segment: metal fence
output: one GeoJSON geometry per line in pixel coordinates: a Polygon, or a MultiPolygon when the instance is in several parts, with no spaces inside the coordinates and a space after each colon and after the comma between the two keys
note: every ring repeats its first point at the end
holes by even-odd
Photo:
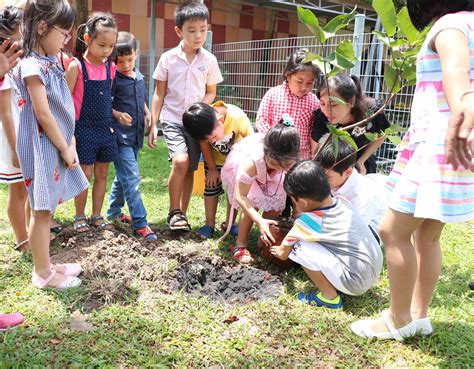
{"type": "MultiPolygon", "coordinates": [[[[239,42],[213,45],[212,52],[217,57],[224,79],[222,83],[218,85],[217,98],[240,107],[246,112],[253,123],[261,100],[267,89],[282,83],[282,75],[288,56],[299,48],[306,48],[312,52],[323,55],[327,55],[335,49],[340,42],[350,40],[357,43],[360,50],[359,64],[355,69],[355,73],[360,77],[365,95],[384,100],[388,97],[388,93],[383,81],[383,64],[389,57],[385,48],[376,40],[372,34],[362,34],[355,38],[352,34],[334,36],[324,48],[320,45],[315,45],[314,37],[302,37],[239,42]]],[[[413,88],[408,88],[399,93],[391,102],[385,112],[391,122],[407,126],[409,119],[413,88]]],[[[396,155],[396,147],[387,140],[376,153],[380,170],[387,171],[391,169],[396,155]]],[[[148,76],[161,55],[166,50],[155,50],[155,59],[150,70],[150,53],[142,53],[140,57],[141,69],[148,76]]],[[[150,77],[145,79],[150,82],[150,77]]]]}

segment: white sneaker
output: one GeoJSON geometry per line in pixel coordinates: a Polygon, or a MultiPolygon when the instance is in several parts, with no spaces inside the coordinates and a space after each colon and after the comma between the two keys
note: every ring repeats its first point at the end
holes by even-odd
{"type": "Polygon", "coordinates": [[[431,319],[427,317],[425,318],[420,319],[416,319],[412,320],[416,323],[416,330],[417,334],[425,335],[429,335],[432,334],[433,330],[430,320],[431,319]]]}

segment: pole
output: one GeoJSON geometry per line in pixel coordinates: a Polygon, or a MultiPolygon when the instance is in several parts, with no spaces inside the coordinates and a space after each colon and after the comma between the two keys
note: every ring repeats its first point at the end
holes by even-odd
{"type": "Polygon", "coordinates": [[[355,19],[355,24],[353,36],[353,42],[355,55],[357,59],[355,66],[352,69],[350,73],[360,77],[361,69],[361,62],[363,50],[363,43],[365,23],[365,15],[361,14],[356,14],[355,19]]]}
{"type": "Polygon", "coordinates": [[[149,103],[148,105],[151,110],[151,108],[155,85],[154,87],[154,81],[153,77],[155,56],[155,40],[156,18],[156,11],[155,7],[156,3],[156,0],[151,0],[150,29],[150,36],[149,57],[148,76],[149,80],[148,97],[149,103]]]}

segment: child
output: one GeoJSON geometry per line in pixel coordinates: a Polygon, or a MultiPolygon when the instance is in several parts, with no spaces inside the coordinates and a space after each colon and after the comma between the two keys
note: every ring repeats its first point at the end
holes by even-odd
{"type": "MultiPolygon", "coordinates": [[[[215,56],[202,48],[207,36],[209,12],[206,6],[196,1],[186,1],[177,6],[175,13],[175,30],[181,41],[177,47],[164,53],[161,57],[153,75],[156,85],[152,105],[152,119],[148,143],[151,148],[155,147],[155,140],[157,136],[157,121],[160,120],[172,163],[172,169],[168,179],[168,187],[170,199],[170,204],[167,222],[171,230],[190,230],[186,215],[193,187],[193,172],[197,169],[200,153],[200,144],[188,135],[183,128],[182,116],[187,107],[193,103],[202,101],[209,104],[214,100],[216,93],[216,85],[223,80],[215,56]]],[[[210,148],[208,142],[203,142],[202,148],[206,156],[210,157],[210,148]]]]}
{"type": "Polygon", "coordinates": [[[29,228],[29,241],[34,263],[32,284],[39,288],[48,288],[64,289],[78,286],[82,281],[76,277],[81,271],[81,266],[77,264],[52,265],[49,256],[50,217],[59,203],[69,200],[83,191],[89,184],[78,164],[74,135],[74,104],[68,91],[64,73],[55,55],[66,45],[70,38],[70,33],[75,21],[75,11],[66,0],[37,0],[26,3],[21,27],[25,57],[14,71],[14,79],[19,91],[18,101],[21,106],[17,143],[17,152],[28,194],[32,217],[29,228]]]}
{"type": "Polygon", "coordinates": [[[131,222],[135,234],[150,240],[157,240],[156,235],[149,226],[146,218],[147,214],[142,200],[139,188],[140,184],[140,178],[138,162],[138,153],[143,144],[145,124],[150,118],[149,111],[145,102],[146,96],[144,77],[135,67],[137,55],[137,44],[133,34],[126,32],[119,32],[116,46],[117,56],[117,72],[112,86],[113,106],[119,117],[123,114],[131,118],[131,126],[117,125],[118,151],[118,156],[114,163],[116,174],[109,197],[109,209],[106,216],[110,221],[116,218],[131,222]],[[122,208],[126,199],[129,208],[131,219],[122,214],[122,208]]]}
{"type": "Polygon", "coordinates": [[[233,209],[243,208],[239,224],[236,245],[230,248],[233,258],[241,263],[250,264],[254,260],[247,248],[249,233],[254,222],[260,229],[262,241],[269,243],[274,241],[269,229],[269,225],[277,223],[272,220],[264,219],[278,216],[285,207],[286,194],[283,188],[284,173],[293,166],[298,159],[300,141],[298,133],[291,121],[286,120],[267,131],[266,135],[258,133],[245,138],[238,144],[234,145],[232,150],[225,162],[221,172],[221,180],[228,194],[228,199],[233,209]],[[259,208],[264,211],[263,217],[258,213],[259,208]]]}
{"type": "Polygon", "coordinates": [[[312,92],[315,82],[319,79],[320,71],[312,62],[303,63],[306,50],[301,49],[294,52],[288,59],[283,75],[284,82],[280,85],[272,88],[266,92],[261,102],[257,113],[256,124],[258,131],[265,134],[269,129],[277,124],[282,118],[283,114],[289,114],[292,118],[299,135],[301,144],[300,148],[299,159],[304,160],[311,158],[311,144],[310,137],[312,126],[311,115],[313,111],[319,108],[319,102],[316,96],[312,92]]]}
{"type": "Polygon", "coordinates": [[[299,293],[297,298],[302,302],[321,307],[336,309],[342,308],[343,304],[341,293],[352,295],[359,295],[363,293],[376,283],[382,267],[383,257],[379,244],[367,225],[361,218],[359,214],[340,199],[332,197],[328,181],[320,164],[311,160],[299,163],[289,171],[285,179],[284,186],[285,190],[292,199],[297,209],[302,213],[281,244],[270,248],[271,253],[282,260],[290,259],[301,265],[319,292],[299,293]]]}
{"type": "MultiPolygon", "coordinates": [[[[389,192],[385,185],[388,177],[378,174],[372,174],[362,175],[354,168],[356,163],[356,151],[345,139],[339,139],[339,147],[338,154],[336,158],[334,156],[332,145],[326,145],[318,155],[317,160],[325,170],[331,189],[333,195],[339,195],[348,200],[361,216],[378,240],[379,239],[378,230],[380,221],[387,207],[389,192]]],[[[319,144],[323,143],[328,135],[321,137],[319,144]]]]}
{"type": "MultiPolygon", "coordinates": [[[[206,178],[204,196],[206,219],[206,224],[196,232],[205,238],[212,237],[214,233],[215,221],[219,195],[224,193],[220,177],[222,167],[233,145],[239,142],[244,138],[254,133],[253,127],[244,111],[234,105],[218,101],[211,106],[204,103],[195,103],[188,108],[183,115],[183,125],[189,135],[193,138],[199,141],[208,141],[212,148],[212,158],[206,158],[205,168],[206,178]]],[[[227,218],[226,222],[223,226],[224,230],[229,222],[233,223],[234,219],[229,219],[230,207],[228,202],[227,218]]],[[[236,225],[232,225],[231,230],[231,235],[237,236],[238,231],[236,225]]]]}
{"type": "MultiPolygon", "coordinates": [[[[25,251],[29,250],[26,223],[27,223],[26,208],[27,193],[16,152],[16,139],[19,121],[19,112],[18,101],[15,90],[15,86],[12,81],[11,77],[8,73],[4,78],[3,84],[1,88],[0,113],[0,183],[9,183],[9,192],[7,206],[7,211],[16,239],[13,247],[17,250],[25,251]]],[[[8,39],[12,42],[20,43],[21,37],[19,30],[23,13],[21,9],[13,6],[6,6],[0,12],[0,37],[3,39],[8,39]]]]}
{"type": "MultiPolygon", "coordinates": [[[[92,192],[92,215],[89,220],[90,225],[104,229],[108,229],[112,227],[101,215],[102,206],[105,196],[109,163],[116,160],[118,154],[117,139],[113,119],[111,88],[115,73],[115,65],[107,59],[112,54],[117,38],[117,31],[116,22],[110,14],[102,13],[94,13],[89,18],[87,22],[78,28],[75,52],[75,59],[69,63],[66,79],[74,101],[76,122],[75,136],[77,143],[77,150],[81,166],[89,182],[94,174],[94,182],[92,192]]],[[[78,232],[84,232],[89,230],[85,211],[88,189],[75,198],[76,214],[74,220],[74,229],[78,232]]],[[[114,111],[115,119],[122,124],[130,124],[129,116],[114,111]]]]}
{"type": "MultiPolygon", "coordinates": [[[[362,92],[362,88],[358,78],[344,73],[339,73],[327,81],[328,85],[321,85],[318,89],[317,95],[320,100],[320,109],[316,110],[313,115],[313,128],[311,134],[313,154],[316,152],[316,144],[321,138],[325,134],[329,132],[327,125],[328,123],[342,127],[348,126],[362,120],[376,111],[381,107],[381,102],[364,96],[362,92]],[[329,100],[328,87],[329,86],[330,95],[338,98],[347,103],[347,105],[345,105],[329,100]]],[[[356,168],[360,174],[372,173],[376,173],[377,168],[376,159],[374,152],[382,145],[384,138],[380,138],[374,141],[370,141],[365,135],[366,132],[373,133],[381,133],[391,125],[384,114],[380,113],[363,126],[356,127],[348,131],[356,143],[358,147],[356,168]]]]}
{"type": "Polygon", "coordinates": [[[407,4],[410,17],[415,27],[420,30],[434,22],[418,55],[417,80],[411,115],[411,125],[402,142],[400,152],[389,179],[389,186],[394,189],[380,227],[380,234],[385,247],[390,285],[390,305],[388,311],[383,311],[381,319],[364,320],[353,323],[352,330],[359,336],[401,340],[419,333],[426,335],[433,331],[428,315],[428,309],[441,269],[440,237],[446,222],[462,222],[474,219],[474,173],[469,169],[459,165],[455,170],[452,165],[445,163],[445,141],[451,111],[464,113],[467,121],[473,121],[474,92],[474,11],[472,1],[460,0],[410,0],[407,4]],[[414,237],[415,245],[410,241],[414,237]]]}

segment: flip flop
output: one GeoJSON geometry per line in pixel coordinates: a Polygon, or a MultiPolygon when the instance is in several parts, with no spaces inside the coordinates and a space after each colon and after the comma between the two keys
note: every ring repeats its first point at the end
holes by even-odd
{"type": "Polygon", "coordinates": [[[374,338],[382,340],[386,340],[389,339],[393,340],[402,341],[407,338],[411,337],[415,335],[417,331],[417,327],[416,322],[412,320],[411,322],[404,326],[397,329],[393,325],[390,320],[388,316],[388,311],[384,310],[386,311],[382,311],[381,315],[387,328],[388,328],[389,332],[377,332],[373,331],[371,327],[373,319],[361,320],[352,323],[350,327],[353,332],[357,335],[361,337],[370,338],[374,338]]]}
{"type": "Polygon", "coordinates": [[[243,264],[250,264],[254,262],[254,258],[246,247],[232,246],[229,250],[232,255],[233,259],[243,264]],[[244,258],[247,258],[246,261],[244,261],[244,258]]]}

